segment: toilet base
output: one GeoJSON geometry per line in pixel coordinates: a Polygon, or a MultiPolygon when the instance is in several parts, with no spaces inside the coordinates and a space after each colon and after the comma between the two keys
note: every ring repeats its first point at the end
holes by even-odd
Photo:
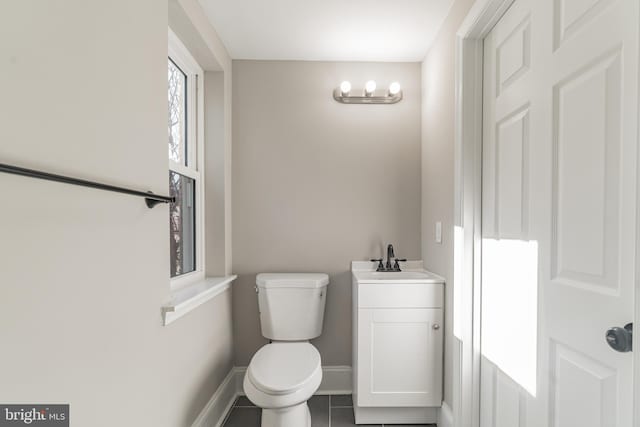
{"type": "Polygon", "coordinates": [[[262,409],[261,427],[311,427],[311,418],[309,409],[306,401],[302,403],[291,407],[278,409],[262,409]]]}

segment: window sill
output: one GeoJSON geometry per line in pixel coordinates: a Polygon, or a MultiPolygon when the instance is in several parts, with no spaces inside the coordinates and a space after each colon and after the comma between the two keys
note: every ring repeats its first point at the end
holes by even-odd
{"type": "Polygon", "coordinates": [[[162,307],[163,325],[167,326],[204,303],[214,298],[231,287],[231,283],[238,277],[236,275],[221,277],[208,277],[201,281],[180,289],[172,291],[171,303],[162,307]]]}

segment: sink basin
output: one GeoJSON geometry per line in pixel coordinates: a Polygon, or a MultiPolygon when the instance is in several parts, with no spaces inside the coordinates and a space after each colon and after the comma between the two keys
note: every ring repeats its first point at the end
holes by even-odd
{"type": "Polygon", "coordinates": [[[434,274],[423,270],[421,271],[411,271],[389,272],[365,271],[352,271],[359,283],[441,283],[444,279],[434,274]]]}

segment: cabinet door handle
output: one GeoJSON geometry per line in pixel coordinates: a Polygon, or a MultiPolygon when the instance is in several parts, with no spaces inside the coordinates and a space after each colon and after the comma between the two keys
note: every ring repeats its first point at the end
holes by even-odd
{"type": "Polygon", "coordinates": [[[440,329],[440,325],[439,324],[435,324],[431,327],[435,330],[439,330],[440,329]]]}

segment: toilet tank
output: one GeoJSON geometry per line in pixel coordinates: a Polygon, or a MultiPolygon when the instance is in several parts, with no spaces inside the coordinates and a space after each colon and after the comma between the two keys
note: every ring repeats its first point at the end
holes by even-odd
{"type": "Polygon", "coordinates": [[[318,337],[322,333],[327,287],[329,280],[328,274],[316,273],[262,273],[257,275],[256,280],[262,335],[267,338],[279,341],[297,341],[308,340],[318,337]]]}

